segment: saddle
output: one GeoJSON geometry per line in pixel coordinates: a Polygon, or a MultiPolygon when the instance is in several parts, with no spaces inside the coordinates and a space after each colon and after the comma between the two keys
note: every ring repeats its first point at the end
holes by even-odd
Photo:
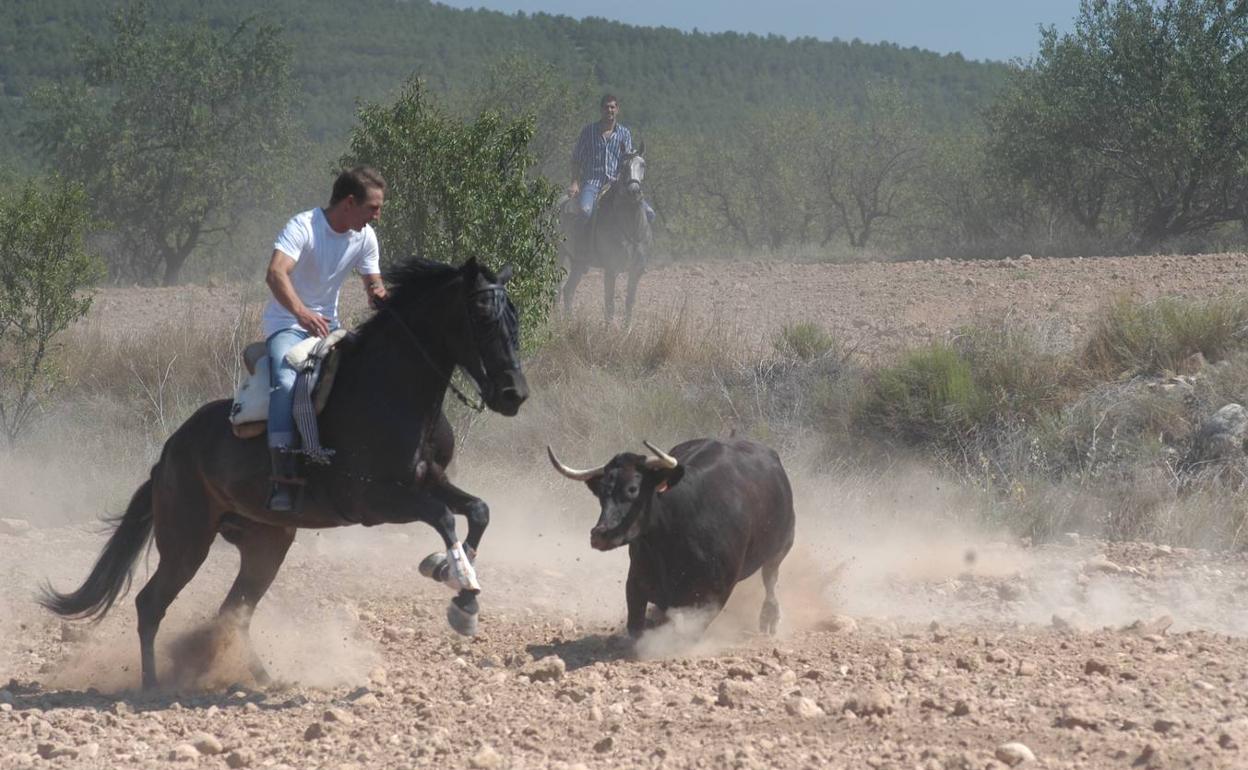
{"type": "MultiPolygon", "coordinates": [[[[230,411],[232,430],[236,437],[246,439],[264,434],[267,430],[270,385],[269,362],[265,342],[254,342],[243,349],[242,358],[247,373],[238,384],[230,411]]],[[[338,329],[325,338],[311,337],[293,346],[286,355],[287,362],[300,371],[302,376],[311,377],[312,399],[316,414],[320,414],[328,400],[339,363],[338,344],[349,334],[345,329],[338,329]]]]}

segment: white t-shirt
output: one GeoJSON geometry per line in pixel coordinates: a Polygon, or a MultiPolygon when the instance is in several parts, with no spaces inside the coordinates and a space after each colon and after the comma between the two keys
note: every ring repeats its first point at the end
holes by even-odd
{"type": "MultiPolygon", "coordinates": [[[[367,224],[359,231],[335,232],[329,224],[321,208],[317,208],[294,215],[274,241],[274,248],[295,259],[296,263],[289,276],[296,294],[309,310],[329,318],[332,326],[338,323],[337,305],[341,286],[353,269],[364,275],[379,274],[379,249],[375,231],[367,224]]],[[[272,297],[262,315],[262,328],[266,339],[278,331],[289,328],[301,328],[294,315],[272,297]]]]}

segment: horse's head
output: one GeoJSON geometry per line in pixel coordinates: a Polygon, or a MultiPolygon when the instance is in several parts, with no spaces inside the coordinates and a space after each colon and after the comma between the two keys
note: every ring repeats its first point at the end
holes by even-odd
{"type": "Polygon", "coordinates": [[[643,197],[642,185],[645,175],[644,143],[641,143],[634,152],[626,154],[621,158],[620,165],[619,183],[623,189],[636,203],[640,204],[643,197]]]}
{"type": "Polygon", "coordinates": [[[459,346],[456,363],[474,379],[486,405],[494,411],[507,416],[515,415],[528,396],[527,381],[522,371],[519,354],[519,321],[517,312],[504,287],[513,274],[509,265],[496,274],[472,258],[459,268],[466,316],[466,339],[459,346]]]}
{"type": "Polygon", "coordinates": [[[458,267],[414,257],[388,272],[391,294],[385,304],[387,312],[368,322],[361,331],[366,337],[377,324],[387,325],[392,318],[404,329],[396,338],[406,337],[416,348],[411,354],[418,368],[425,369],[432,366],[437,373],[449,379],[452,370],[458,365],[472,378],[486,406],[506,416],[514,415],[529,394],[519,359],[519,324],[517,312],[504,287],[512,275],[509,267],[496,274],[473,258],[458,267]]]}

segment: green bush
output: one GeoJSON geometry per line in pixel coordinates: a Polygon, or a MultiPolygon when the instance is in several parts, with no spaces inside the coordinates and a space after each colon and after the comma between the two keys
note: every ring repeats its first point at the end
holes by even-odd
{"type": "Polygon", "coordinates": [[[88,220],[82,189],[66,185],[44,192],[32,180],[19,193],[0,197],[0,428],[12,446],[27,427],[41,403],[58,381],[52,359],[56,336],[88,312],[93,297],[83,291],[97,280],[101,272],[97,261],[85,252],[83,242],[88,220]]]}
{"type": "Polygon", "coordinates": [[[988,417],[998,423],[1013,423],[1031,420],[1040,415],[1053,412],[1063,403],[1070,378],[1069,357],[1044,344],[1038,330],[1009,318],[1004,321],[962,329],[955,346],[969,364],[985,401],[983,406],[988,417]]]}
{"type": "Polygon", "coordinates": [[[1167,298],[1144,302],[1124,298],[1114,302],[1096,325],[1081,354],[1081,362],[1093,375],[1109,380],[1124,376],[1153,375],[1180,371],[1191,356],[1200,352],[1209,363],[1221,360],[1234,350],[1246,347],[1241,333],[1248,324],[1248,303],[1241,297],[1225,297],[1207,300],[1167,298]]]}
{"type": "Polygon", "coordinates": [[[532,117],[506,122],[495,112],[487,111],[468,124],[431,103],[420,80],[410,80],[393,104],[362,107],[343,166],[366,164],[376,167],[387,180],[386,208],[378,227],[382,258],[388,263],[414,256],[458,265],[474,255],[495,269],[510,263],[516,274],[508,288],[523,314],[526,341],[544,325],[563,274],[556,261],[555,189],[542,179],[528,175],[535,161],[529,148],[534,133],[532,117]]]}
{"type": "Polygon", "coordinates": [[[809,322],[802,322],[794,324],[786,324],[773,341],[773,347],[779,355],[809,362],[822,357],[841,354],[841,346],[839,341],[817,324],[809,322]]]}
{"type": "Polygon", "coordinates": [[[975,380],[970,364],[956,349],[945,343],[934,343],[907,353],[898,364],[880,369],[868,384],[858,412],[858,422],[886,438],[896,438],[913,443],[935,442],[941,444],[956,444],[971,432],[985,412],[986,400],[975,380]]]}

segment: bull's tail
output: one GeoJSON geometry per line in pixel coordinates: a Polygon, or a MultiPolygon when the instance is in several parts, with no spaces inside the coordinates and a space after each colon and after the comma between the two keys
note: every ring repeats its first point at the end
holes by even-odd
{"type": "Polygon", "coordinates": [[[112,520],[114,531],[85,581],[76,591],[63,594],[56,591],[49,585],[45,585],[38,600],[40,604],[58,615],[74,618],[102,619],[114,603],[129,587],[133,564],[151,536],[153,527],[152,482],[150,478],[135,492],[125,513],[112,520]]]}

